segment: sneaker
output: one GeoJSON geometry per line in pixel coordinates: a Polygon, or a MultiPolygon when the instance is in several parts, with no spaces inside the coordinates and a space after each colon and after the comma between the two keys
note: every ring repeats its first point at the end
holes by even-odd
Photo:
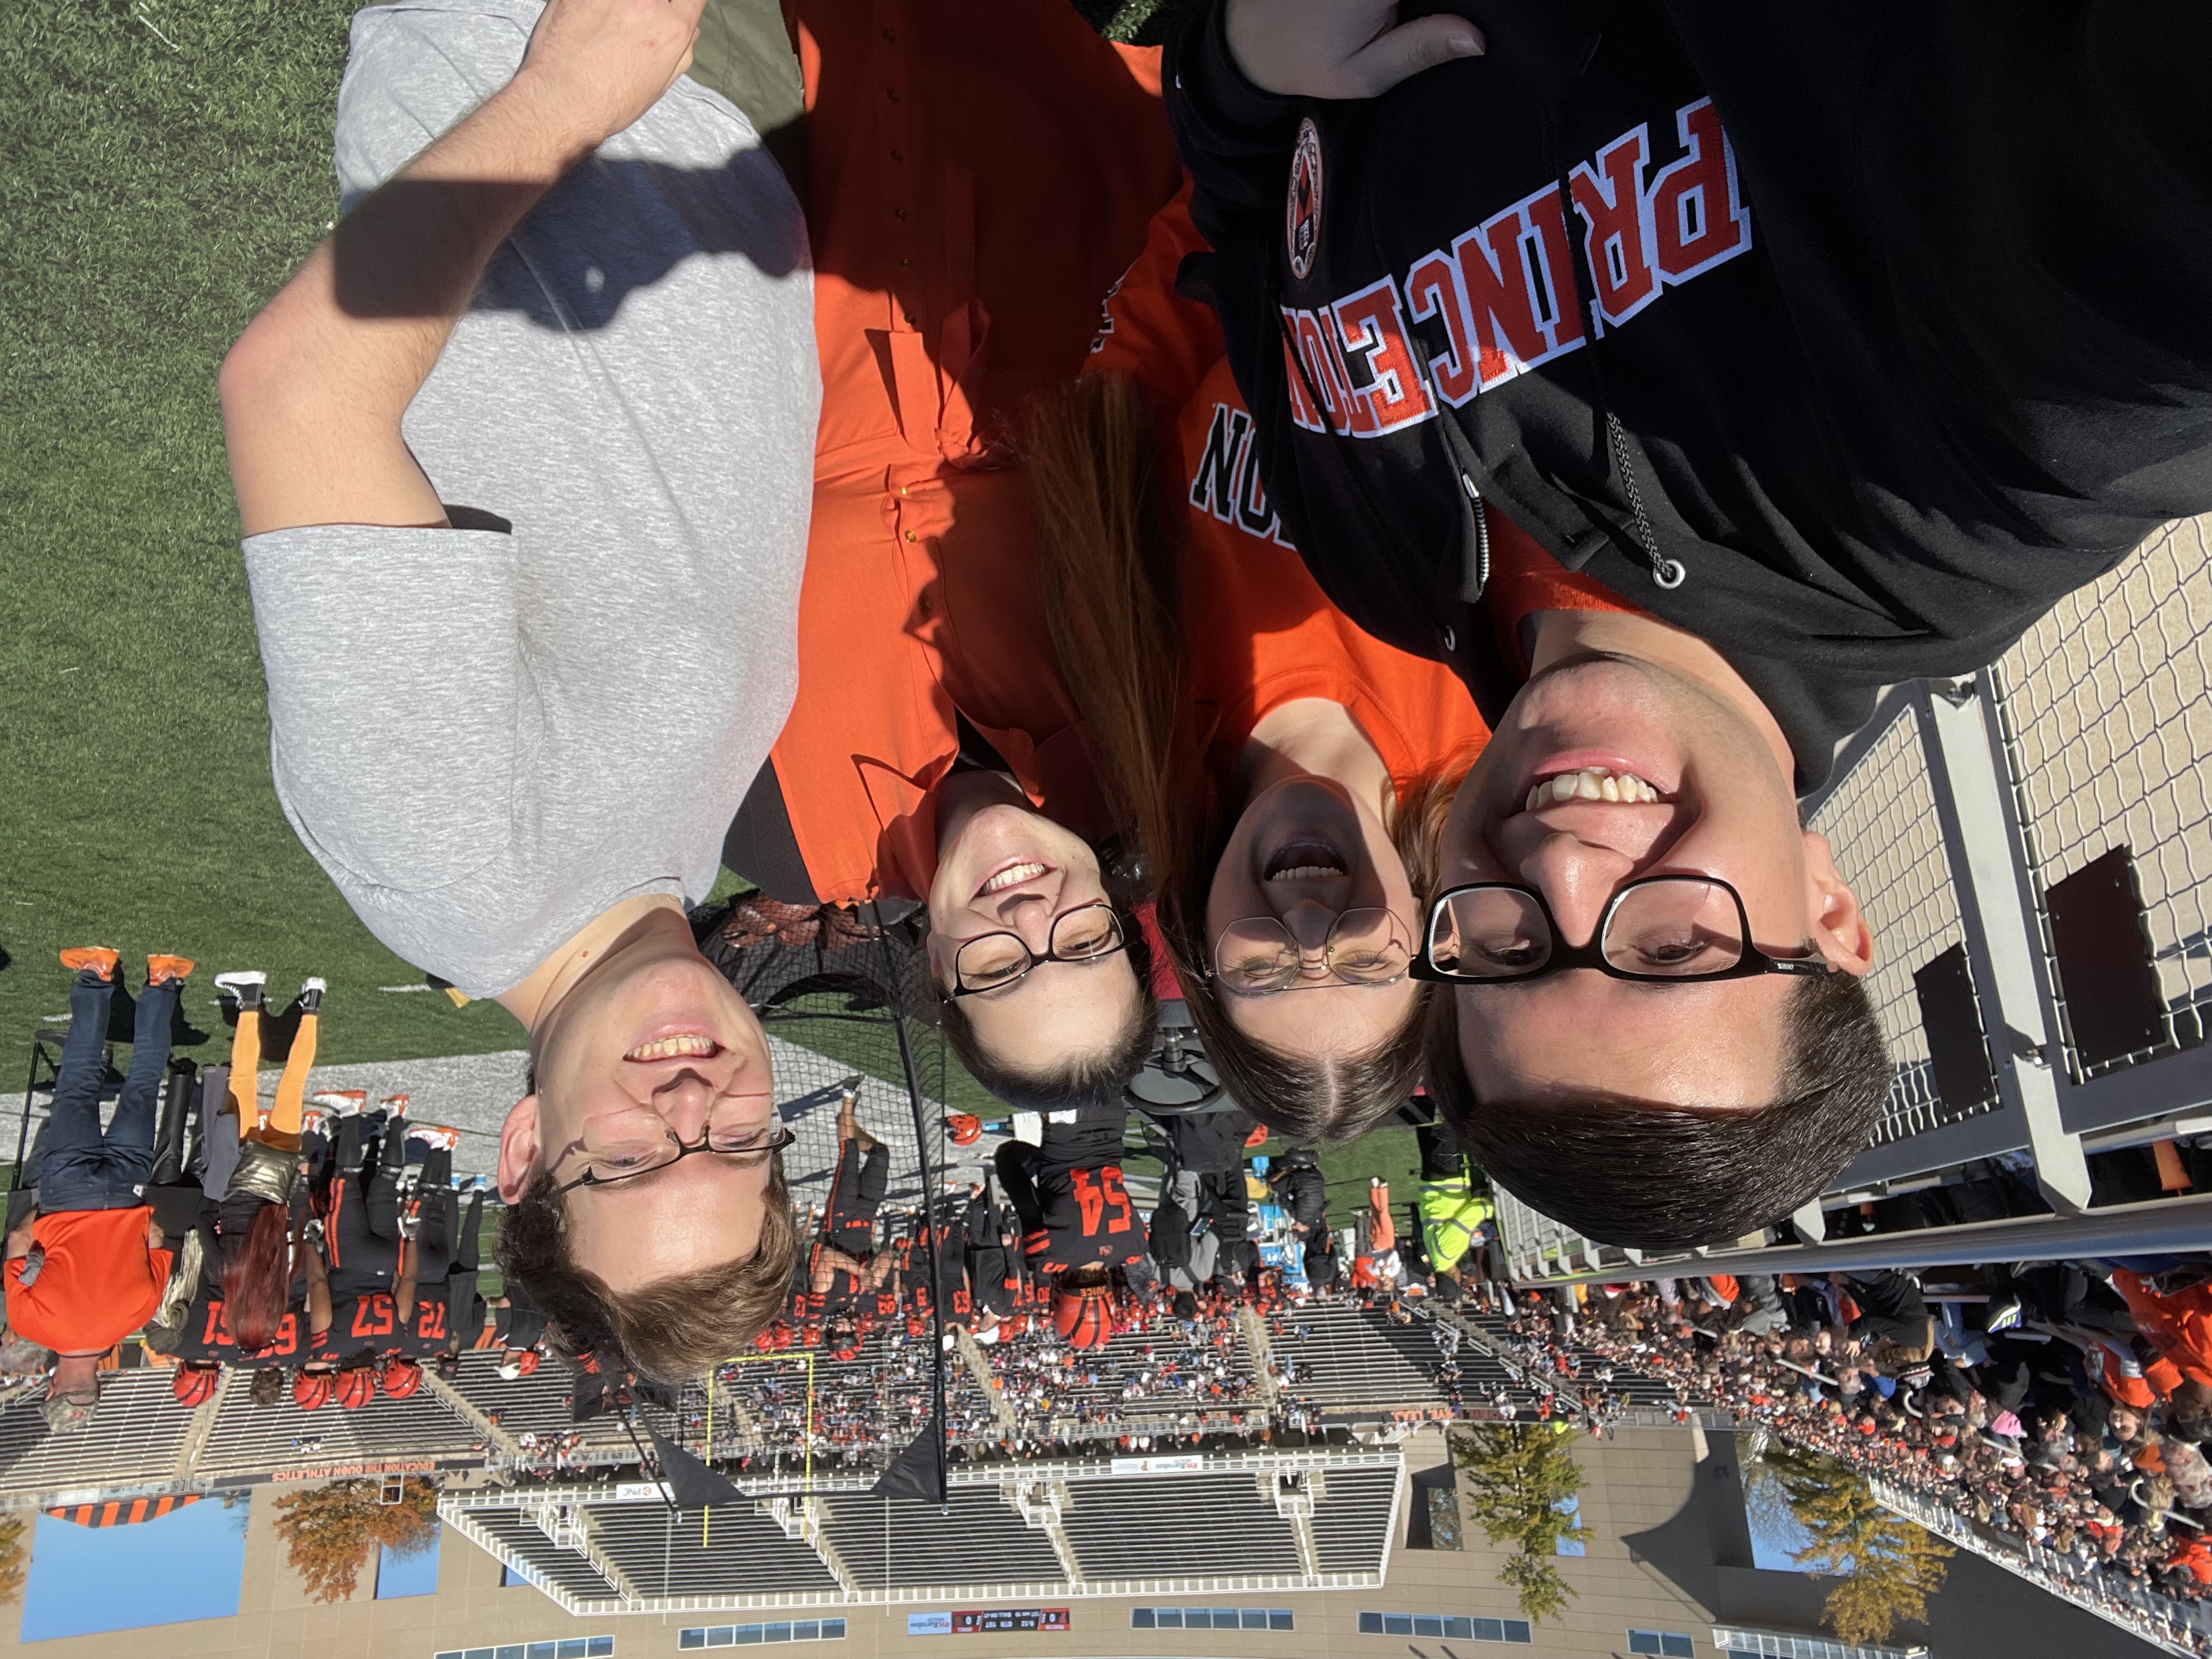
{"type": "Polygon", "coordinates": [[[389,1119],[402,1119],[406,1116],[411,1100],[410,1094],[398,1093],[384,1098],[378,1103],[389,1119]]]}
{"type": "Polygon", "coordinates": [[[358,1115],[366,1109],[368,1100],[367,1091],[359,1090],[319,1091],[311,1097],[313,1103],[327,1108],[337,1116],[343,1117],[358,1115]]]}
{"type": "Polygon", "coordinates": [[[118,950],[104,947],[77,947],[59,951],[59,962],[64,967],[76,972],[91,971],[102,981],[112,982],[120,959],[118,950]]]}
{"type": "Polygon", "coordinates": [[[2019,1326],[2022,1316],[2022,1305],[2018,1297],[2007,1295],[1992,1302],[1988,1307],[1984,1328],[1986,1334],[1994,1334],[2019,1326]]]}
{"type": "Polygon", "coordinates": [[[195,964],[191,959],[180,956],[155,955],[148,957],[148,985],[149,988],[161,985],[186,979],[193,970],[195,964]]]}
{"type": "Polygon", "coordinates": [[[241,970],[217,975],[214,982],[218,990],[229,993],[241,1011],[258,1011],[263,1006],[267,975],[264,970],[241,970]]]}
{"type": "Polygon", "coordinates": [[[459,1146],[459,1130],[440,1126],[417,1126],[409,1128],[407,1138],[410,1141],[419,1141],[431,1147],[441,1148],[450,1152],[457,1150],[459,1146]]]}
{"type": "Polygon", "coordinates": [[[304,1013],[319,1013],[322,998],[327,988],[326,981],[319,976],[311,976],[304,980],[298,1000],[304,1013]]]}

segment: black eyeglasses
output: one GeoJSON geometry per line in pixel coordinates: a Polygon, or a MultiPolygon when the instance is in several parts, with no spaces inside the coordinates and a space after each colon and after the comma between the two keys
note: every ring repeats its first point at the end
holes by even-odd
{"type": "MultiPolygon", "coordinates": [[[[655,1113],[641,1110],[598,1126],[592,1134],[580,1138],[562,1149],[554,1163],[580,1149],[589,1160],[582,1176],[554,1189],[556,1196],[583,1187],[605,1187],[663,1169],[699,1152],[757,1160],[791,1145],[797,1138],[787,1127],[716,1125],[711,1115],[704,1133],[696,1142],[685,1142],[655,1113]],[[659,1126],[657,1133],[646,1121],[659,1126]]],[[[757,1096],[728,1097],[730,1104],[763,1098],[757,1096]]]]}
{"type": "Polygon", "coordinates": [[[953,955],[954,986],[950,994],[956,997],[987,994],[1005,989],[1045,962],[1095,963],[1123,951],[1127,946],[1121,921],[1109,901],[1099,900],[1073,907],[1054,919],[1045,953],[1038,957],[1015,933],[1001,932],[982,934],[960,943],[953,955]]]}
{"type": "Polygon", "coordinates": [[[1470,884],[1446,890],[1431,903],[1423,939],[1410,971],[1415,979],[1452,983],[1519,982],[1573,969],[1592,969],[1616,979],[1658,983],[1708,982],[1778,974],[1814,975],[1835,971],[1820,955],[1776,957],[1754,945],[1741,895],[1726,881],[1706,876],[1662,875],[1627,883],[1613,893],[1589,944],[1567,945],[1543,895],[1537,888],[1510,883],[1470,884]]]}

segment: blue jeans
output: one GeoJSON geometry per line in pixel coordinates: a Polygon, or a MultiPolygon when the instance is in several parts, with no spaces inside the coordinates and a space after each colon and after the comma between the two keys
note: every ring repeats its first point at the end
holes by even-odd
{"type": "Polygon", "coordinates": [[[100,1210],[138,1206],[154,1165],[158,1097],[170,1054],[171,1029],[182,985],[176,981],[146,989],[137,1000],[131,1060],[114,1113],[103,1134],[100,1110],[105,1041],[114,988],[88,972],[81,973],[70,995],[71,1024],[64,1045],[50,1119],[40,1133],[44,1152],[38,1176],[40,1209],[44,1212],[100,1210]]]}

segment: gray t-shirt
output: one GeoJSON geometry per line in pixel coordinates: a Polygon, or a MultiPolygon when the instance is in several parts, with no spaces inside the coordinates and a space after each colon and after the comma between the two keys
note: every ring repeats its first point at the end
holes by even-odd
{"type": "MultiPolygon", "coordinates": [[[[629,896],[708,894],[725,830],[781,728],[796,690],[796,626],[819,397],[806,234],[796,199],[742,114],[687,78],[545,197],[500,251],[404,424],[406,439],[443,501],[508,521],[512,531],[328,526],[267,532],[244,544],[270,706],[275,784],[292,825],[374,934],[401,957],[480,997],[509,989],[595,915],[629,896]]],[[[349,206],[511,78],[538,13],[537,0],[410,0],[357,15],[337,113],[337,171],[349,206]]]]}

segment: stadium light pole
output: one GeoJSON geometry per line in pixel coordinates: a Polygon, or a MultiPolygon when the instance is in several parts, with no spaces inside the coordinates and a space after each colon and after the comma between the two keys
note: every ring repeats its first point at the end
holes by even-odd
{"type": "Polygon", "coordinates": [[[921,1094],[898,991],[897,964],[892,954],[890,933],[874,901],[869,902],[883,951],[894,1030],[910,1106],[921,1186],[927,1267],[930,1276],[933,1327],[933,1412],[930,1431],[933,1437],[934,1495],[942,1512],[949,1508],[945,1378],[945,1338],[944,1281],[939,1271],[936,1180],[931,1164],[921,1110],[921,1094]]]}

